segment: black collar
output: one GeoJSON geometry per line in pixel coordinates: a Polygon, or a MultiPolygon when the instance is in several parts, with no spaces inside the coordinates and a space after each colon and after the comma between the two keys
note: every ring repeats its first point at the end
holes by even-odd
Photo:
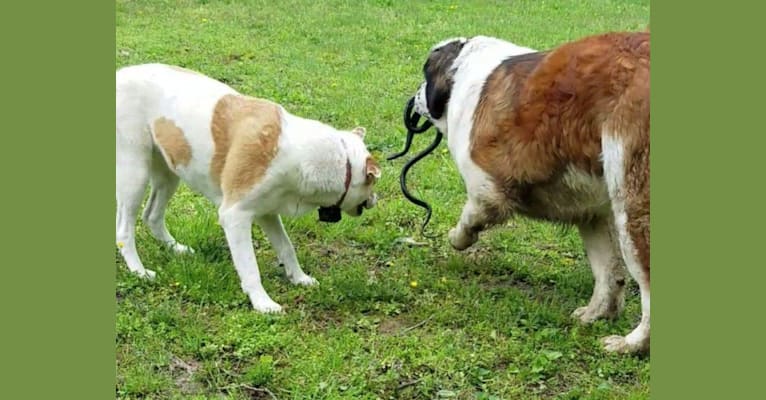
{"type": "Polygon", "coordinates": [[[346,173],[344,185],[344,191],[338,202],[335,205],[335,207],[340,207],[348,192],[350,185],[352,174],[352,172],[350,160],[347,155],[346,164],[346,173]]]}
{"type": "Polygon", "coordinates": [[[319,207],[318,214],[319,212],[319,220],[323,222],[328,222],[332,223],[340,221],[341,217],[341,211],[340,207],[348,192],[350,186],[352,175],[352,169],[345,142],[341,139],[343,146],[346,151],[346,172],[344,184],[344,191],[337,203],[329,207],[319,207]]]}

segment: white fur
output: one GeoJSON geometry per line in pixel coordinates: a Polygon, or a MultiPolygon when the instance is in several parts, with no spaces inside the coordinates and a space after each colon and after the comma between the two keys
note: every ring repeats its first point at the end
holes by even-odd
{"type": "Polygon", "coordinates": [[[604,132],[602,139],[602,148],[604,171],[604,175],[612,202],[612,208],[622,256],[628,270],[639,286],[641,298],[642,312],[641,321],[637,327],[625,337],[619,336],[611,336],[604,339],[606,350],[624,352],[644,347],[649,338],[650,330],[650,291],[645,274],[637,257],[637,252],[627,228],[627,215],[625,207],[624,181],[625,173],[625,146],[621,139],[608,132],[604,132]]]}
{"type": "Polygon", "coordinates": [[[587,306],[578,308],[573,312],[573,316],[579,319],[584,323],[590,323],[600,318],[609,318],[617,316],[624,307],[624,288],[625,284],[622,261],[611,218],[597,220],[593,223],[579,226],[579,230],[594,277],[595,283],[592,296],[587,306]]]}
{"type": "Polygon", "coordinates": [[[348,215],[357,216],[356,206],[366,201],[369,209],[376,204],[377,197],[367,183],[366,160],[369,154],[360,134],[339,130],[322,123],[292,115],[281,107],[282,125],[276,156],[259,182],[239,200],[230,204],[224,204],[224,194],[209,173],[215,146],[212,138],[211,123],[216,103],[226,94],[239,94],[229,86],[205,76],[180,71],[161,64],[146,64],[117,70],[116,128],[117,134],[117,241],[128,268],[140,276],[155,277],[155,272],[145,268],[137,254],[135,243],[135,221],[147,182],[151,182],[152,189],[143,219],[155,237],[179,252],[190,252],[190,248],[178,243],[166,229],[164,219],[165,207],[181,180],[213,202],[219,209],[219,221],[224,231],[243,290],[248,294],[255,309],[264,312],[280,311],[281,307],[270,298],[263,288],[252,244],[251,227],[254,221],[262,228],[285,267],[286,274],[294,284],[311,285],[317,282],[302,270],[280,218],[281,214],[296,216],[337,202],[344,191],[346,160],[351,161],[352,179],[341,207],[348,215]],[[192,157],[188,164],[170,170],[153,141],[152,122],[161,117],[171,120],[181,129],[192,150],[192,157]]]}

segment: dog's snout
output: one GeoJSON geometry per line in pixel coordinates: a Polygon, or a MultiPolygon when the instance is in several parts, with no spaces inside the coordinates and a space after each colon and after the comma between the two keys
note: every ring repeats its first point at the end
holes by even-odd
{"type": "Polygon", "coordinates": [[[363,203],[364,208],[370,209],[376,205],[378,198],[377,194],[373,194],[372,196],[363,203]]]}

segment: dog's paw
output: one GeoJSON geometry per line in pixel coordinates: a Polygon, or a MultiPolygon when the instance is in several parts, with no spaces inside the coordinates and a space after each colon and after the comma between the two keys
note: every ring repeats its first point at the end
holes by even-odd
{"type": "Polygon", "coordinates": [[[571,317],[577,319],[581,323],[586,325],[594,322],[599,319],[611,319],[615,318],[617,314],[616,310],[613,310],[607,307],[594,307],[589,305],[578,308],[572,312],[571,317]]]}
{"type": "Polygon", "coordinates": [[[152,270],[146,269],[145,269],[138,271],[134,271],[135,274],[140,277],[149,280],[154,280],[156,276],[156,272],[152,270]]]}
{"type": "Polygon", "coordinates": [[[296,277],[291,277],[290,280],[293,284],[307,286],[313,286],[318,284],[318,281],[309,275],[303,274],[303,275],[296,277]]]}
{"type": "Polygon", "coordinates": [[[450,244],[455,250],[461,251],[466,249],[475,243],[478,239],[478,234],[476,233],[466,234],[464,229],[452,228],[449,232],[448,236],[450,244]]]}
{"type": "Polygon", "coordinates": [[[648,345],[641,342],[632,342],[627,337],[616,335],[601,338],[601,342],[604,347],[604,350],[608,352],[621,354],[636,353],[643,352],[648,350],[648,345]]]}
{"type": "Polygon", "coordinates": [[[597,319],[590,310],[589,306],[584,306],[576,309],[572,312],[571,317],[578,320],[584,324],[589,324],[593,322],[597,319]]]}
{"type": "Polygon", "coordinates": [[[282,312],[282,307],[271,299],[266,295],[251,295],[250,298],[253,308],[257,311],[261,313],[278,313],[282,312]]]}
{"type": "Polygon", "coordinates": [[[172,250],[177,254],[194,254],[195,252],[191,247],[178,243],[176,243],[172,245],[172,250]]]}

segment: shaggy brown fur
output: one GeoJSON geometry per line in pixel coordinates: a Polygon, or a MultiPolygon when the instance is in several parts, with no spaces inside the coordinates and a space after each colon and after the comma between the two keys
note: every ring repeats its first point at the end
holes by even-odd
{"type": "Polygon", "coordinates": [[[556,215],[554,206],[541,201],[550,188],[561,189],[559,182],[568,170],[599,177],[604,176],[600,158],[602,134],[620,135],[627,148],[625,171],[625,192],[629,231],[648,276],[649,259],[649,33],[612,33],[593,36],[563,45],[547,53],[534,53],[511,58],[493,72],[487,81],[475,113],[472,140],[471,156],[475,163],[492,176],[509,201],[507,213],[518,212],[549,220],[575,223],[591,217],[586,209],[581,216],[556,215]]]}

